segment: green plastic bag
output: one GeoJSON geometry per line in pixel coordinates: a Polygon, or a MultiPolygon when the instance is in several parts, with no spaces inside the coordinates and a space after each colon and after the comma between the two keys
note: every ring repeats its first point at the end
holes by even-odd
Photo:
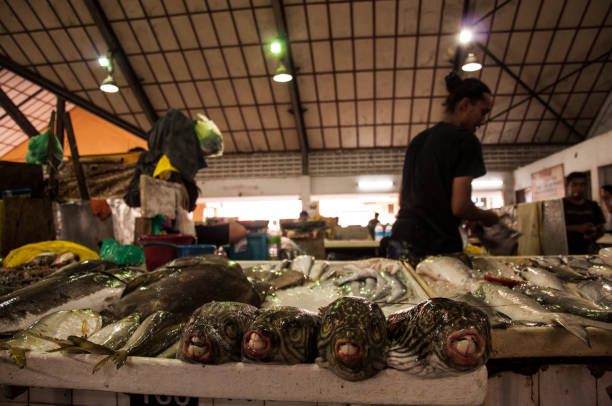
{"type": "Polygon", "coordinates": [[[134,245],[123,245],[113,239],[105,239],[100,250],[100,259],[112,262],[121,265],[139,265],[145,263],[145,257],[142,249],[134,245]]]}
{"type": "MultiPolygon", "coordinates": [[[[49,130],[31,138],[28,144],[28,151],[25,158],[27,163],[43,165],[41,164],[46,164],[48,152],[48,146],[49,130]]],[[[63,149],[57,137],[54,135],[54,152],[53,152],[55,161],[61,162],[63,158],[63,149]]]]}

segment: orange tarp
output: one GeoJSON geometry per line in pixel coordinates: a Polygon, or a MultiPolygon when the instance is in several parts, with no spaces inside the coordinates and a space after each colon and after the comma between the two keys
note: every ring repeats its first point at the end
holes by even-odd
{"type": "MultiPolygon", "coordinates": [[[[79,107],[75,107],[70,112],[72,122],[74,130],[79,156],[96,155],[118,154],[126,152],[132,148],[138,147],[147,148],[147,144],[145,140],[134,135],[79,107]]],[[[0,160],[18,162],[25,162],[25,156],[27,152],[28,144],[27,140],[13,150],[1,157],[0,160]]],[[[71,154],[66,135],[64,138],[64,157],[67,158],[71,154]]]]}

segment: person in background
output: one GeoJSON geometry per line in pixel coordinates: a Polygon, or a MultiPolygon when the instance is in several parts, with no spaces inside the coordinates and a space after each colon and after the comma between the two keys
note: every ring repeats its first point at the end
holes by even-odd
{"type": "Polygon", "coordinates": [[[601,187],[600,194],[602,204],[604,208],[605,215],[607,218],[604,228],[605,232],[612,233],[612,185],[606,184],[601,187]]]}
{"type": "Polygon", "coordinates": [[[304,210],[300,212],[298,221],[300,222],[304,222],[308,221],[309,217],[309,215],[307,211],[304,210]]]}
{"type": "Polygon", "coordinates": [[[471,200],[471,180],[486,174],[480,141],[474,132],[484,121],[491,108],[491,91],[482,81],[472,78],[462,79],[453,71],[445,78],[449,94],[444,103],[446,110],[444,120],[417,135],[410,143],[405,156],[400,194],[400,209],[392,229],[390,244],[394,244],[396,248],[387,247],[386,252],[389,257],[406,257],[414,263],[426,255],[461,252],[463,245],[458,226],[462,220],[478,221],[488,227],[498,222],[498,217],[493,211],[478,209],[471,200]]]}
{"type": "Polygon", "coordinates": [[[568,246],[568,253],[572,255],[591,254],[597,253],[598,248],[595,241],[603,235],[603,225],[605,221],[602,211],[597,203],[586,198],[587,182],[587,177],[585,173],[581,172],[572,172],[566,178],[567,196],[563,198],[563,202],[568,246]]]}
{"type": "Polygon", "coordinates": [[[380,223],[379,219],[379,214],[380,213],[376,212],[374,214],[374,218],[373,218],[368,222],[367,227],[369,233],[372,239],[375,239],[375,230],[376,226],[380,223]]]}

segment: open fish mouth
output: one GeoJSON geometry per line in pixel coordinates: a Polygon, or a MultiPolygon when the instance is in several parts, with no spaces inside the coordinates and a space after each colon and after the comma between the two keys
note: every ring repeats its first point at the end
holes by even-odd
{"type": "Polygon", "coordinates": [[[271,346],[270,339],[257,330],[251,330],[245,334],[243,347],[246,355],[251,358],[257,359],[261,359],[265,357],[268,353],[271,346]]]}
{"type": "Polygon", "coordinates": [[[208,360],[211,356],[212,352],[212,344],[207,338],[199,336],[195,334],[190,334],[185,338],[183,348],[183,354],[187,360],[188,359],[199,362],[204,362],[208,360]]]}
{"type": "Polygon", "coordinates": [[[465,330],[461,330],[450,335],[446,342],[447,351],[452,360],[459,365],[464,365],[468,366],[477,364],[480,360],[485,352],[486,347],[485,342],[481,335],[474,329],[469,329],[465,330]]]}
{"type": "Polygon", "coordinates": [[[363,354],[363,347],[361,344],[351,340],[345,339],[338,339],[335,344],[335,355],[337,359],[348,365],[352,365],[362,360],[363,354]]]}

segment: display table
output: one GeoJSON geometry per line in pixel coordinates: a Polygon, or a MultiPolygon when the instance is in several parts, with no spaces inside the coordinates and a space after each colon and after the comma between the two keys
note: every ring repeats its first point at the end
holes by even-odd
{"type": "Polygon", "coordinates": [[[0,383],[13,385],[96,390],[103,391],[184,396],[206,398],[227,398],[289,401],[429,405],[481,405],[486,397],[487,379],[486,367],[482,367],[474,372],[457,377],[434,379],[422,379],[397,370],[385,369],[372,378],[356,382],[347,381],[314,364],[302,364],[290,366],[241,363],[231,363],[219,365],[192,364],[177,360],[137,357],[130,358],[125,366],[118,370],[108,364],[94,374],[90,373],[93,367],[102,357],[94,355],[65,355],[49,353],[28,353],[26,369],[18,369],[3,352],[0,356],[0,383]]]}
{"type": "Polygon", "coordinates": [[[359,259],[370,257],[375,257],[379,256],[379,241],[369,240],[332,240],[324,239],[324,245],[327,258],[330,258],[330,253],[335,253],[334,257],[338,257],[336,259],[346,260],[359,259]]]}

